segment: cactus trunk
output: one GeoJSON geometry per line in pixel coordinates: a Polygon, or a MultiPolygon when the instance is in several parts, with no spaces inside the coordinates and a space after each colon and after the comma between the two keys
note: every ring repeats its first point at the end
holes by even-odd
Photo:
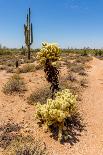
{"type": "Polygon", "coordinates": [[[27,14],[27,21],[26,26],[24,23],[24,31],[25,39],[25,43],[27,47],[28,51],[28,59],[30,59],[31,55],[30,45],[31,46],[33,42],[33,30],[31,20],[31,12],[29,7],[29,14],[27,14]]]}

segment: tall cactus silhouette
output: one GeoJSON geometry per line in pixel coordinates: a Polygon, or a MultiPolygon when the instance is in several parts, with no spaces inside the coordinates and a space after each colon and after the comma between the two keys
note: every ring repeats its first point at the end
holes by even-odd
{"type": "Polygon", "coordinates": [[[31,21],[31,11],[29,7],[29,13],[27,15],[27,22],[28,23],[24,24],[24,31],[25,39],[25,43],[27,47],[28,51],[28,58],[29,60],[31,56],[30,47],[32,45],[33,41],[33,27],[31,21]]]}

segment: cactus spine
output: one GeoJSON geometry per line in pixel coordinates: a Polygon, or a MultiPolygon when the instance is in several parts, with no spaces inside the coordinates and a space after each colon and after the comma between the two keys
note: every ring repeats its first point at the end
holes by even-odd
{"type": "Polygon", "coordinates": [[[31,44],[32,46],[33,40],[33,29],[31,21],[31,12],[29,7],[29,14],[27,14],[27,22],[28,23],[24,24],[24,31],[25,39],[25,43],[27,47],[28,51],[28,58],[29,60],[31,55],[29,54],[31,54],[30,49],[31,44]]]}

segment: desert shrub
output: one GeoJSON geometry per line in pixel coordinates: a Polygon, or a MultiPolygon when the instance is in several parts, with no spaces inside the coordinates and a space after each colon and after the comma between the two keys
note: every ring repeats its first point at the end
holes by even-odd
{"type": "Polygon", "coordinates": [[[94,50],[95,57],[96,56],[98,55],[98,50],[94,50]]]}
{"type": "Polygon", "coordinates": [[[18,74],[14,74],[8,81],[4,86],[3,88],[3,92],[6,94],[11,94],[15,92],[21,92],[25,90],[26,90],[25,85],[22,79],[18,74]]]}
{"type": "Polygon", "coordinates": [[[97,56],[102,56],[103,55],[103,51],[101,50],[97,50],[95,54],[96,56],[99,55],[97,56]]]}
{"type": "Polygon", "coordinates": [[[80,56],[76,57],[75,63],[79,63],[84,64],[87,62],[91,61],[92,59],[92,57],[87,55],[88,56],[80,56]]]}
{"type": "Polygon", "coordinates": [[[81,54],[83,56],[87,56],[88,54],[86,49],[84,49],[81,54]]]}
{"type": "Polygon", "coordinates": [[[34,72],[35,70],[35,65],[33,64],[27,64],[17,70],[20,72],[21,73],[34,72]]]}
{"type": "Polygon", "coordinates": [[[99,56],[102,56],[103,55],[103,51],[101,50],[99,50],[98,53],[99,56]]]}
{"type": "Polygon", "coordinates": [[[43,68],[42,65],[38,64],[36,65],[35,66],[35,70],[39,70],[43,68]]]}
{"type": "Polygon", "coordinates": [[[31,56],[31,59],[29,61],[26,56],[25,60],[24,58],[24,63],[33,63],[35,61],[35,57],[31,56]]]}
{"type": "Polygon", "coordinates": [[[88,75],[87,74],[84,70],[81,70],[79,73],[79,75],[84,76],[88,75]]]}
{"type": "Polygon", "coordinates": [[[47,155],[46,147],[45,144],[39,143],[41,142],[37,140],[32,138],[31,136],[21,137],[19,136],[15,138],[9,146],[8,146],[4,152],[4,155],[47,155]]]}
{"type": "Polygon", "coordinates": [[[6,67],[7,74],[8,73],[14,73],[14,67],[6,67]]]}
{"type": "Polygon", "coordinates": [[[37,104],[35,103],[40,102],[44,104],[48,98],[51,98],[51,95],[49,91],[49,88],[45,88],[45,91],[44,89],[38,90],[32,93],[27,99],[28,103],[31,104],[37,104]]]}
{"type": "Polygon", "coordinates": [[[0,49],[0,55],[12,55],[12,51],[10,50],[4,49],[0,49]]]}
{"type": "Polygon", "coordinates": [[[73,72],[78,73],[82,70],[84,70],[84,66],[82,64],[72,63],[71,70],[73,72]]]}
{"type": "Polygon", "coordinates": [[[5,70],[6,68],[6,66],[4,65],[0,65],[0,70],[5,70]]]}
{"type": "Polygon", "coordinates": [[[59,90],[59,83],[58,76],[59,72],[56,66],[57,61],[60,59],[60,48],[58,48],[58,46],[54,44],[44,43],[43,42],[40,52],[38,52],[37,57],[38,61],[39,59],[40,64],[42,64],[44,68],[44,73],[45,71],[47,81],[51,84],[51,87],[50,88],[52,92],[52,96],[55,94],[53,93],[59,90]]]}
{"type": "Polygon", "coordinates": [[[81,78],[80,85],[83,87],[87,87],[87,81],[84,77],[82,80],[81,78]]]}
{"type": "Polygon", "coordinates": [[[67,80],[71,80],[69,81],[73,82],[77,81],[76,76],[75,76],[70,72],[67,78],[67,80]]]}
{"type": "Polygon", "coordinates": [[[17,134],[20,130],[22,127],[21,125],[12,123],[8,123],[6,124],[5,124],[1,126],[0,127],[0,133],[1,131],[0,138],[0,147],[4,149],[5,149],[11,144],[12,140],[14,140],[16,138],[17,134]]]}
{"type": "Polygon", "coordinates": [[[44,123],[46,128],[49,128],[51,125],[58,126],[59,130],[58,135],[58,140],[62,141],[62,133],[64,126],[65,119],[67,119],[67,118],[72,116],[75,112],[76,108],[76,96],[72,94],[69,90],[70,89],[66,89],[64,90],[60,91],[62,92],[57,92],[55,95],[55,99],[48,99],[46,104],[43,105],[39,104],[37,106],[37,118],[44,123]]]}

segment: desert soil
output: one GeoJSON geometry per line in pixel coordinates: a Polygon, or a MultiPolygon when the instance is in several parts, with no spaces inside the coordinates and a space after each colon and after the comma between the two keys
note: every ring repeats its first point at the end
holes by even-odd
{"type": "MultiPolygon", "coordinates": [[[[39,128],[35,119],[35,109],[33,105],[29,105],[27,102],[26,98],[31,94],[31,92],[37,89],[41,89],[42,87],[47,85],[44,75],[42,71],[38,71],[35,73],[26,73],[24,79],[26,83],[27,86],[28,84],[28,91],[24,94],[12,96],[8,96],[3,94],[2,90],[2,86],[6,83],[8,79],[12,74],[7,74],[6,71],[1,71],[0,74],[0,125],[5,124],[9,121],[10,122],[19,123],[23,123],[24,125],[24,129],[28,131],[26,132],[31,132],[34,136],[35,137],[40,138],[41,141],[46,143],[46,145],[48,149],[50,155],[103,155],[103,61],[95,58],[92,58],[94,59],[90,62],[91,68],[87,70],[88,76],[88,86],[85,90],[82,96],[83,100],[80,104],[80,110],[83,116],[84,120],[86,124],[86,131],[82,131],[82,136],[79,137],[79,142],[75,143],[72,147],[68,142],[63,145],[51,138],[50,137],[49,133],[44,133],[41,128],[39,128]]],[[[2,149],[0,149],[0,155],[4,154],[3,153],[2,149]]]]}

